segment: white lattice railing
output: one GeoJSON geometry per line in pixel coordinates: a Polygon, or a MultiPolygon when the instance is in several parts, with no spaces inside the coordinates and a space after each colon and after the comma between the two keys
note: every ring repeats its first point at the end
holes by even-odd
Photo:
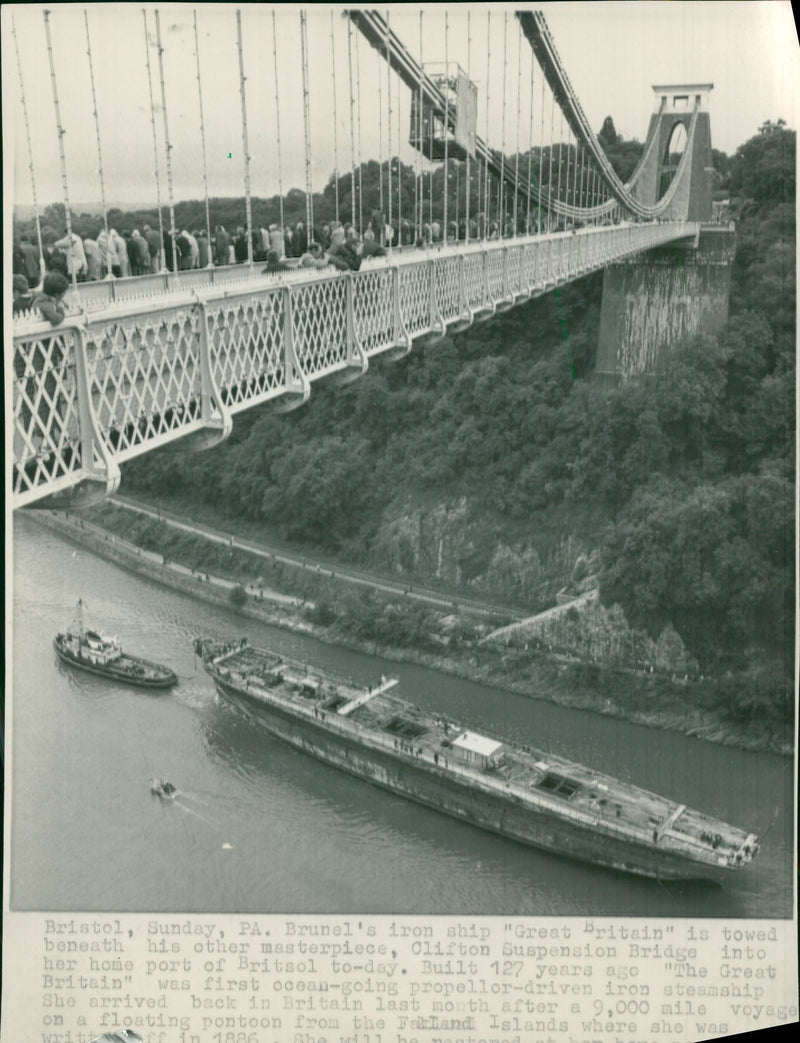
{"type": "Polygon", "coordinates": [[[311,382],[328,376],[345,382],[366,371],[369,357],[384,352],[402,356],[417,337],[440,337],[449,328],[454,331],[608,264],[671,241],[697,236],[698,225],[687,223],[652,223],[615,226],[403,253],[365,265],[359,273],[299,270],[275,276],[253,276],[190,288],[183,283],[169,293],[138,283],[139,293],[92,310],[83,308],[56,327],[42,320],[26,318],[15,323],[11,382],[13,403],[12,505],[68,506],[90,501],[118,487],[120,462],[189,435],[188,448],[212,445],[229,434],[234,413],[275,398],[279,409],[292,408],[308,399],[311,382]]]}

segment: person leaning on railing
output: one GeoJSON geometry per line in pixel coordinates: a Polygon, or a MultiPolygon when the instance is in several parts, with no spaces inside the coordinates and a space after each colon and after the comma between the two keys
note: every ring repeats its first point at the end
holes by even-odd
{"type": "Polygon", "coordinates": [[[267,264],[263,272],[266,273],[275,273],[292,270],[292,266],[281,260],[277,250],[269,250],[267,254],[267,264]]]}
{"type": "Polygon", "coordinates": [[[15,316],[30,312],[32,297],[28,290],[30,289],[26,276],[22,274],[15,274],[13,277],[13,304],[12,309],[14,317],[15,316]]]}
{"type": "Polygon", "coordinates": [[[382,257],[386,256],[386,250],[376,241],[374,233],[371,228],[367,228],[364,233],[362,248],[362,259],[366,259],[370,257],[382,257]]]}
{"type": "MultiPolygon", "coordinates": [[[[51,418],[51,409],[61,416],[65,407],[65,399],[59,389],[59,380],[55,371],[63,369],[64,353],[61,338],[53,336],[46,346],[47,338],[42,337],[42,349],[35,348],[32,352],[30,342],[26,346],[36,375],[26,374],[28,367],[22,345],[15,345],[14,358],[15,377],[25,380],[25,387],[20,406],[20,421],[26,430],[30,425],[31,405],[36,399],[37,387],[47,364],[44,381],[44,395],[40,399],[38,411],[44,430],[48,429],[51,418]]],[[[37,310],[53,326],[59,325],[64,319],[66,310],[63,298],[70,286],[69,279],[57,272],[51,272],[45,275],[42,291],[30,297],[27,309],[24,306],[15,286],[14,314],[37,310]]]]}
{"type": "Polygon", "coordinates": [[[62,322],[65,316],[66,310],[63,298],[70,286],[69,280],[59,272],[49,272],[44,278],[41,292],[34,295],[31,300],[30,307],[32,311],[38,309],[44,319],[48,320],[54,326],[62,322]]]}
{"type": "Polygon", "coordinates": [[[307,251],[300,259],[300,267],[306,268],[319,269],[327,267],[330,263],[327,257],[323,252],[322,246],[317,242],[311,242],[307,251]]]}
{"type": "Polygon", "coordinates": [[[330,261],[336,268],[346,271],[350,270],[358,271],[361,264],[361,248],[354,230],[350,236],[346,238],[345,230],[340,226],[333,230],[331,246],[328,251],[328,257],[330,261]]]}

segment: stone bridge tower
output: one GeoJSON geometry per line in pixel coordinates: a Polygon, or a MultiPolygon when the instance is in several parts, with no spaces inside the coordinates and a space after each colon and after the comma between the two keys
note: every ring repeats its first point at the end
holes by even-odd
{"type": "Polygon", "coordinates": [[[708,102],[712,84],[654,86],[656,109],[651,118],[647,139],[645,165],[632,193],[645,204],[654,205],[668,189],[680,161],[695,107],[698,111],[690,164],[663,218],[696,222],[702,226],[694,239],[634,257],[605,269],[598,350],[595,376],[601,383],[618,383],[640,374],[656,373],[668,364],[671,350],[700,332],[716,332],[727,323],[732,259],[735,248],[734,226],[712,225],[713,167],[708,102]]]}
{"type": "Polygon", "coordinates": [[[681,142],[686,142],[695,106],[698,111],[689,177],[676,193],[675,198],[664,216],[668,219],[708,222],[712,217],[713,163],[708,105],[713,84],[653,86],[657,108],[651,117],[647,140],[648,144],[655,137],[653,146],[633,193],[643,204],[654,205],[667,189],[676,170],[682,148],[678,151],[681,142]]]}

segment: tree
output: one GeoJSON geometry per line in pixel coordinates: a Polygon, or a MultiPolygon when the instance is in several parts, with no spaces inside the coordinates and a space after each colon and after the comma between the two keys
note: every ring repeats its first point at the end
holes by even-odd
{"type": "Polygon", "coordinates": [[[43,226],[47,225],[52,226],[57,232],[60,237],[66,228],[66,212],[64,203],[51,203],[45,207],[41,217],[41,222],[43,226]]]}
{"type": "Polygon", "coordinates": [[[639,162],[643,153],[643,145],[635,139],[627,141],[617,132],[612,118],[607,116],[597,137],[618,177],[625,183],[629,179],[639,162]]]}
{"type": "Polygon", "coordinates": [[[607,152],[609,148],[616,146],[621,140],[620,136],[617,134],[612,116],[608,115],[605,119],[598,135],[598,139],[600,143],[607,152]]]}
{"type": "Polygon", "coordinates": [[[739,659],[756,644],[778,651],[787,663],[792,643],[790,627],[793,586],[792,554],[793,510],[791,483],[769,475],[749,476],[691,485],[676,479],[656,479],[634,494],[619,523],[606,539],[600,582],[601,598],[605,604],[620,603],[631,626],[645,627],[654,637],[670,622],[700,663],[712,666],[724,660],[739,659]]]}
{"type": "Polygon", "coordinates": [[[719,174],[720,180],[719,184],[725,184],[728,175],[730,170],[731,162],[731,158],[723,151],[712,148],[712,160],[715,171],[719,174]]]}
{"type": "Polygon", "coordinates": [[[234,610],[239,611],[243,608],[247,600],[247,594],[245,589],[241,584],[237,584],[230,589],[229,596],[229,601],[234,610]]]}
{"type": "Polygon", "coordinates": [[[779,119],[775,122],[767,121],[759,128],[759,132],[738,148],[731,162],[730,186],[732,193],[753,199],[760,203],[768,202],[772,204],[790,202],[795,198],[795,164],[796,132],[787,128],[784,120],[779,119]]]}
{"type": "Polygon", "coordinates": [[[369,456],[369,442],[356,435],[346,439],[336,435],[327,435],[290,447],[273,465],[270,472],[271,484],[265,488],[262,503],[263,515],[301,538],[311,538],[324,545],[334,546],[369,521],[373,487],[369,456]]]}

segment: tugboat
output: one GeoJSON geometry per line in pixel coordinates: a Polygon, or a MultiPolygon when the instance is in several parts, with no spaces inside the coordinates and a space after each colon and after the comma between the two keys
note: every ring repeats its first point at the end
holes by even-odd
{"type": "Polygon", "coordinates": [[[178,683],[177,675],[167,667],[136,657],[124,654],[118,638],[108,636],[96,630],[85,628],[83,616],[84,602],[79,598],[77,617],[66,632],[57,634],[54,640],[54,647],[60,659],[71,665],[108,678],[147,688],[166,688],[178,683]]]}

